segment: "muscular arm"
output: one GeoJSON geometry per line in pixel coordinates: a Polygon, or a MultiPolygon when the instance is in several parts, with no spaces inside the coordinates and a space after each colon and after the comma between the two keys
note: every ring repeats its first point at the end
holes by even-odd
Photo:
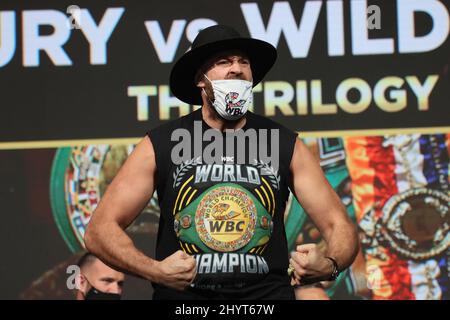
{"type": "MultiPolygon", "coordinates": [[[[291,163],[293,193],[303,208],[318,228],[327,244],[327,251],[325,255],[332,257],[337,261],[338,265],[341,270],[350,266],[356,256],[358,249],[358,239],[356,229],[347,214],[345,208],[327,180],[319,164],[307,147],[300,139],[297,139],[291,163]]],[[[329,261],[326,262],[330,265],[329,261]]]]}
{"type": "Polygon", "coordinates": [[[149,138],[145,137],[135,148],[107,189],[96,209],[88,225],[84,238],[87,249],[106,262],[117,268],[123,269],[148,279],[152,280],[152,267],[155,261],[145,255],[135,247],[132,241],[124,230],[140,213],[146,205],[154,192],[155,166],[154,152],[149,138]]]}
{"type": "Polygon", "coordinates": [[[146,136],[139,143],[123,165],[105,193],[96,209],[86,230],[84,240],[88,250],[110,265],[137,275],[154,282],[161,283],[178,289],[182,289],[189,284],[195,274],[195,259],[179,251],[161,262],[148,257],[135,247],[131,239],[124,231],[141,212],[147,204],[154,192],[156,167],[154,150],[150,139],[146,136]]]}

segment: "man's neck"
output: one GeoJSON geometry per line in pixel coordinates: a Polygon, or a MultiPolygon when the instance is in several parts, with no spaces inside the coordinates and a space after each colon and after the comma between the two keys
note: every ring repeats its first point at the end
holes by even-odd
{"type": "Polygon", "coordinates": [[[204,103],[201,109],[202,115],[203,120],[212,128],[222,131],[229,129],[237,130],[243,128],[246,123],[246,116],[244,116],[240,119],[236,121],[229,121],[225,120],[218,115],[214,110],[212,110],[213,107],[206,103],[204,103]]]}

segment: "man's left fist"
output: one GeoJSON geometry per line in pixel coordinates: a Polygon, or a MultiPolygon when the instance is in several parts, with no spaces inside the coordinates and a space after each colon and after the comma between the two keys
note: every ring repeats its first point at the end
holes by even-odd
{"type": "Polygon", "coordinates": [[[319,248],[316,244],[303,244],[296,247],[297,251],[292,253],[289,261],[294,270],[292,277],[291,285],[297,285],[310,284],[316,282],[327,280],[330,278],[334,268],[332,261],[325,257],[324,253],[319,248]]]}

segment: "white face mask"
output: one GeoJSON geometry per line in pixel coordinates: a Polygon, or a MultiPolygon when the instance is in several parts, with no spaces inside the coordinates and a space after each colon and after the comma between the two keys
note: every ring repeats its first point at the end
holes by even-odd
{"type": "Polygon", "coordinates": [[[205,74],[204,76],[212,85],[215,100],[210,102],[221,117],[227,120],[236,120],[244,116],[247,111],[249,106],[252,102],[253,95],[252,92],[252,82],[237,79],[215,80],[210,80],[205,74]]]}

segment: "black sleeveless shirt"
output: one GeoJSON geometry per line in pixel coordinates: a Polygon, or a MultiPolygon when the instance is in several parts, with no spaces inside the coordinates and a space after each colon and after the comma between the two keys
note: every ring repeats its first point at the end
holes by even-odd
{"type": "Polygon", "coordinates": [[[289,168],[297,135],[292,131],[269,119],[250,112],[246,113],[246,125],[235,133],[246,134],[244,139],[235,139],[232,146],[225,132],[210,128],[202,117],[201,108],[191,113],[146,132],[154,147],[156,162],[156,189],[161,212],[156,249],[156,260],[162,260],[180,249],[196,258],[197,263],[197,275],[193,284],[184,291],[178,291],[153,283],[155,299],[295,299],[287,272],[289,258],[283,216],[289,194],[291,176],[289,168]]]}

